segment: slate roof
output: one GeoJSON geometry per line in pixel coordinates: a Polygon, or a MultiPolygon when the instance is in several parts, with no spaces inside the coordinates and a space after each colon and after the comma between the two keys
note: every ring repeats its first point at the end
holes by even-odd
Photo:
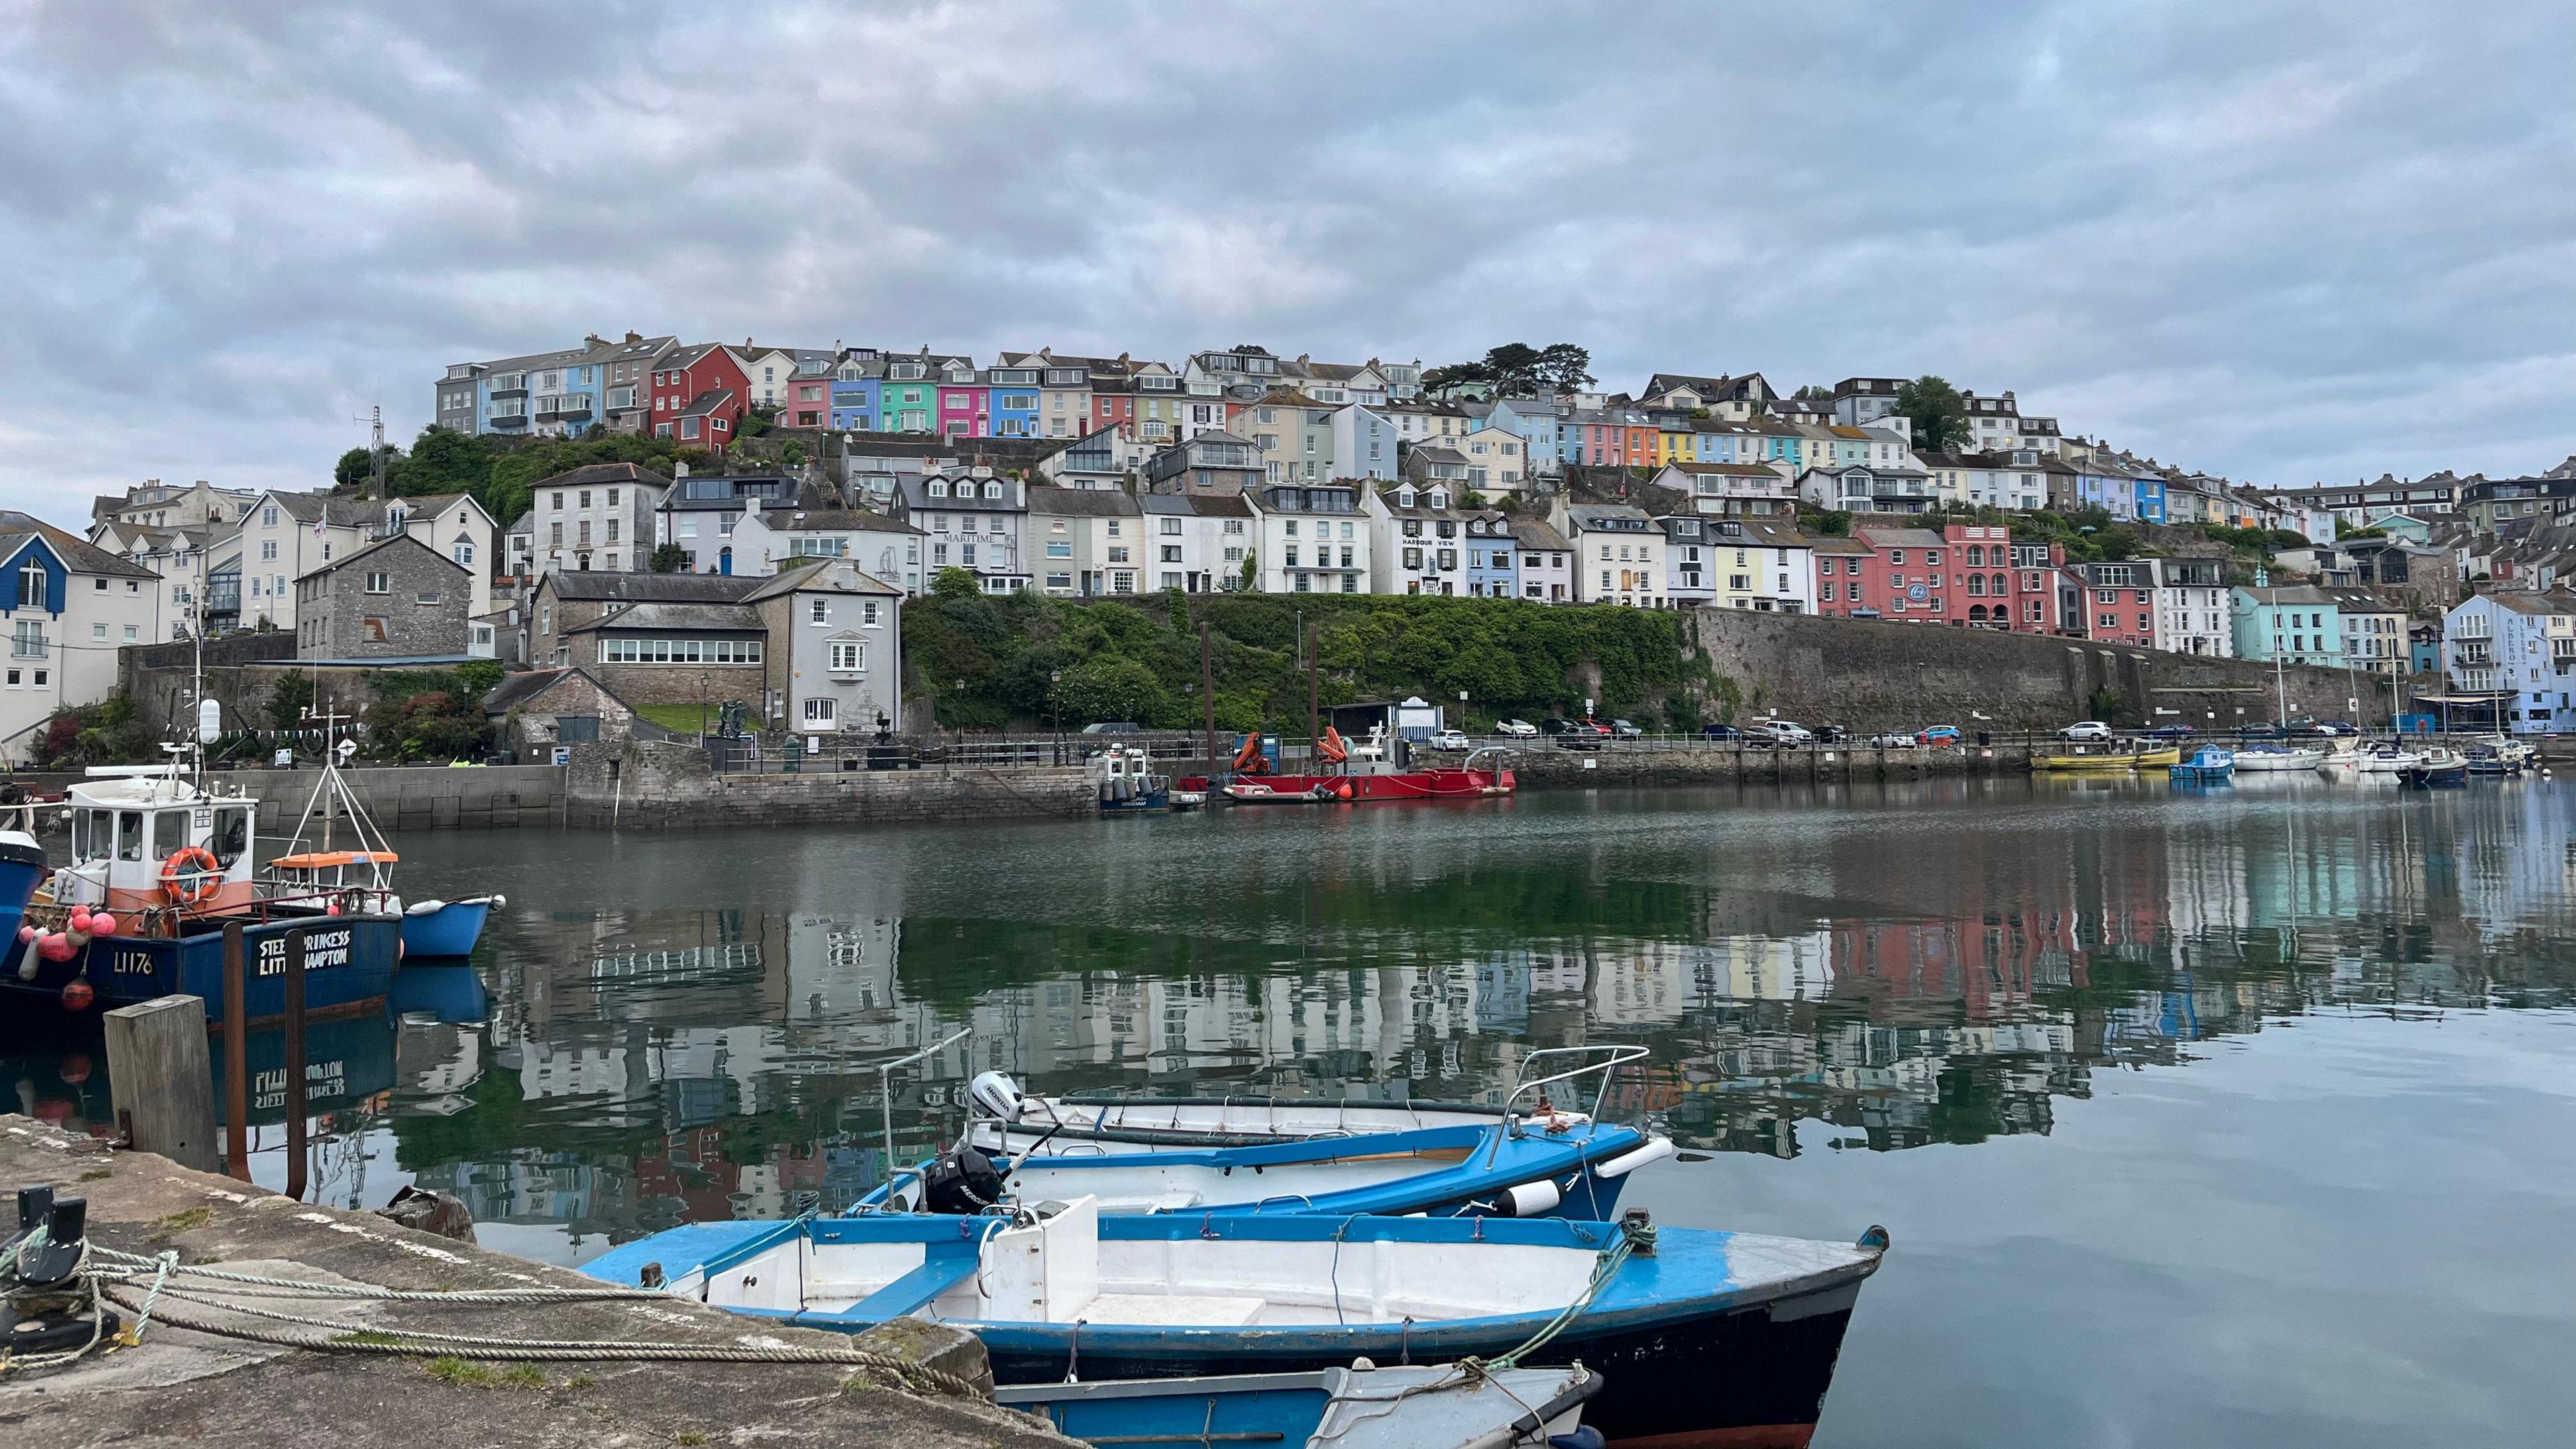
{"type": "Polygon", "coordinates": [[[746,604],[671,602],[645,602],[614,609],[589,622],[572,626],[566,633],[593,632],[608,629],[656,631],[704,631],[763,632],[767,627],[758,609],[746,604]]]}
{"type": "Polygon", "coordinates": [[[380,539],[298,576],[298,581],[342,570],[389,549],[405,545],[419,549],[441,565],[470,576],[471,570],[406,532],[380,539]]]}
{"type": "Polygon", "coordinates": [[[824,587],[818,576],[845,568],[857,577],[861,586],[850,591],[900,595],[901,590],[870,574],[844,559],[822,558],[803,565],[783,570],[767,579],[755,581],[759,585],[743,598],[746,605],[766,599],[792,594],[802,589],[824,587]]]}
{"type": "Polygon", "coordinates": [[[551,587],[558,598],[568,601],[601,602],[738,602],[764,582],[755,576],[677,573],[578,571],[549,573],[541,587],[551,587]]]}
{"type": "Polygon", "coordinates": [[[100,548],[68,532],[20,511],[0,510],[0,560],[15,555],[27,537],[41,538],[73,572],[158,580],[159,574],[100,548]]]}
{"type": "Polygon", "coordinates": [[[1571,552],[1573,547],[1562,535],[1543,519],[1517,517],[1510,520],[1510,533],[1516,544],[1525,551],[1571,552]]]}
{"type": "Polygon", "coordinates": [[[1071,489],[1058,486],[1032,486],[1027,490],[1028,508],[1031,513],[1067,517],[1118,517],[1137,516],[1142,512],[1136,500],[1121,489],[1071,489]]]}
{"type": "Polygon", "coordinates": [[[700,393],[682,412],[681,417],[704,416],[723,408],[733,400],[734,394],[731,389],[719,388],[700,393]]]}
{"type": "Polygon", "coordinates": [[[674,480],[631,463],[605,463],[581,466],[537,481],[530,487],[539,489],[551,487],[580,486],[605,483],[636,482],[663,488],[669,488],[674,480]]]}
{"type": "Polygon", "coordinates": [[[619,698],[614,691],[582,668],[575,667],[528,671],[508,675],[484,697],[483,706],[487,715],[502,715],[541,696],[556,685],[574,677],[581,677],[609,698],[619,698]]]}

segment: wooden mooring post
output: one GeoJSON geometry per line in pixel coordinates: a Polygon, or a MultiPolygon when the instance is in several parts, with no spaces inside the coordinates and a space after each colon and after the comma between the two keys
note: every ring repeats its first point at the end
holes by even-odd
{"type": "Polygon", "coordinates": [[[225,1063],[225,1173],[239,1181],[251,1181],[248,1150],[247,1028],[245,945],[242,922],[232,921],[224,925],[222,947],[223,1032],[225,1063]]]}
{"type": "Polygon", "coordinates": [[[199,996],[174,994],[106,1012],[104,1022],[112,1105],[119,1130],[132,1149],[159,1154],[194,1170],[213,1171],[219,1165],[204,1003],[199,996]]]}

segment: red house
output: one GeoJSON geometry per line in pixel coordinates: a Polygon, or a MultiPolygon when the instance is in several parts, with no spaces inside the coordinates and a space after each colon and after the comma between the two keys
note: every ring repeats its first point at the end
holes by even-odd
{"type": "Polygon", "coordinates": [[[2057,633],[2061,624],[2060,552],[2056,545],[2012,543],[2007,527],[1951,524],[1939,532],[1909,528],[1860,528],[1847,540],[1823,539],[1817,543],[1818,613],[2035,633],[2057,633]]]}
{"type": "Polygon", "coordinates": [[[650,414],[654,436],[673,438],[678,443],[720,453],[726,449],[746,413],[750,384],[742,360],[730,349],[718,344],[702,344],[676,349],[658,360],[651,376],[652,409],[650,414]]]}

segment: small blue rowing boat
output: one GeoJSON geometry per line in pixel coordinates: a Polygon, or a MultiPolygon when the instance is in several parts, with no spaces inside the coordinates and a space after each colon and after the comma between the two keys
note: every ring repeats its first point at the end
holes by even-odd
{"type": "Polygon", "coordinates": [[[402,938],[406,960],[424,957],[457,957],[471,954],[491,911],[506,905],[506,897],[496,894],[451,902],[427,900],[410,903],[405,909],[402,925],[402,938]]]}
{"type": "Polygon", "coordinates": [[[1479,1371],[1464,1367],[1355,1367],[1305,1373],[1051,1384],[997,1389],[995,1402],[1045,1418],[1066,1436],[1101,1445],[1273,1444],[1311,1449],[1577,1449],[1602,1443],[1597,1433],[1582,1432],[1582,1408],[1601,1388],[1604,1376],[1581,1367],[1479,1371]]]}
{"type": "Polygon", "coordinates": [[[853,1332],[906,1315],[955,1324],[982,1337],[997,1383],[1321,1372],[1367,1357],[1375,1362],[1584,1364],[1608,1379],[1585,1416],[1612,1444],[1803,1446],[1811,1436],[1861,1284],[1880,1264],[1888,1239],[1875,1228],[1855,1245],[1644,1225],[1642,1213],[1621,1224],[1550,1220],[1190,1213],[1104,1217],[1090,1199],[982,1218],[900,1214],[684,1225],[614,1249],[583,1268],[604,1282],[648,1286],[782,1324],[853,1332]]]}
{"type": "Polygon", "coordinates": [[[2218,783],[2227,781],[2232,777],[2237,763],[2235,754],[2226,748],[2205,744],[2195,749],[2186,757],[2169,767],[2169,778],[2178,783],[2218,783]]]}

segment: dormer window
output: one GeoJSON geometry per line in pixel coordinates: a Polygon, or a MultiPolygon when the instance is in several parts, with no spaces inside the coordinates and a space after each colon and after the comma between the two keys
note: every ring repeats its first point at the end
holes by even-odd
{"type": "Polygon", "coordinates": [[[984,484],[984,497],[988,500],[1000,500],[1003,496],[1003,484],[998,481],[991,481],[984,484]]]}
{"type": "Polygon", "coordinates": [[[1400,507],[1410,508],[1415,506],[1416,498],[1414,490],[1407,486],[1398,490],[1397,500],[1400,507]]]}
{"type": "Polygon", "coordinates": [[[943,480],[933,479],[926,485],[929,497],[945,499],[948,495],[948,484],[943,480]]]}
{"type": "Polygon", "coordinates": [[[1445,489],[1436,487],[1429,493],[1429,506],[1436,510],[1446,509],[1448,505],[1448,494],[1445,489]]]}

